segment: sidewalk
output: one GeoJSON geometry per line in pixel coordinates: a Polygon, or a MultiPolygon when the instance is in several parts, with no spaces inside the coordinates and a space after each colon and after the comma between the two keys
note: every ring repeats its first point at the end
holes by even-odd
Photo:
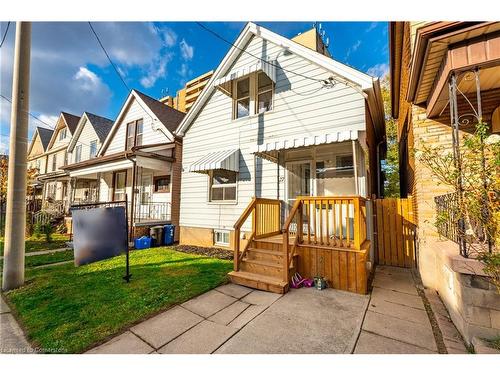
{"type": "MultiPolygon", "coordinates": [[[[64,248],[55,249],[49,250],[44,250],[32,252],[26,252],[25,255],[26,257],[33,256],[49,254],[66,251],[72,249],[70,247],[66,247],[64,248]]],[[[5,257],[1,256],[0,255],[0,260],[1,260],[5,257]]]]}
{"type": "MultiPolygon", "coordinates": [[[[431,325],[431,318],[435,321],[434,314],[439,298],[436,294],[434,299],[428,308],[432,307],[430,317],[427,311],[423,299],[418,293],[415,281],[410,270],[394,267],[378,266],[376,270],[371,297],[362,328],[354,353],[376,354],[381,353],[431,354],[444,353],[467,353],[465,346],[458,340],[453,342],[453,348],[443,345],[437,345],[437,341],[444,342],[439,324],[431,325]]],[[[455,330],[454,337],[460,336],[451,322],[447,329],[455,330]]],[[[444,307],[439,314],[446,314],[444,307]]]]}
{"type": "Polygon", "coordinates": [[[12,314],[9,307],[2,297],[4,296],[0,296],[0,353],[13,354],[32,353],[32,349],[25,337],[21,328],[12,314]]]}
{"type": "Polygon", "coordinates": [[[233,284],[228,284],[210,291],[130,328],[126,332],[87,352],[96,354],[115,353],[201,354],[218,353],[316,353],[349,353],[353,350],[361,325],[369,297],[331,289],[320,291],[313,288],[293,290],[284,295],[260,291],[233,284]]]}

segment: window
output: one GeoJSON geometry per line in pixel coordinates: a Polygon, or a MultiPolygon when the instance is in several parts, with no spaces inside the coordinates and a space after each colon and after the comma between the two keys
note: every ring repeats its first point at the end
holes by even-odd
{"type": "Polygon", "coordinates": [[[114,188],[113,195],[113,200],[116,201],[123,201],[125,200],[126,190],[126,171],[119,171],[121,172],[116,172],[114,173],[113,184],[114,188]]]}
{"type": "Polygon", "coordinates": [[[38,159],[36,161],[36,170],[37,168],[39,172],[41,168],[41,161],[42,160],[38,159]]]}
{"type": "Polygon", "coordinates": [[[154,192],[161,193],[166,193],[170,192],[170,176],[158,176],[154,178],[154,192]]]}
{"type": "Polygon", "coordinates": [[[236,201],[236,180],[237,176],[236,172],[224,170],[213,170],[210,175],[210,201],[236,201]]]}
{"type": "Polygon", "coordinates": [[[249,115],[250,105],[250,78],[246,78],[236,82],[236,91],[234,109],[234,117],[235,119],[244,117],[249,115]]]}
{"type": "Polygon", "coordinates": [[[97,140],[94,140],[90,142],[90,158],[94,158],[96,156],[97,152],[97,140]]]}
{"type": "Polygon", "coordinates": [[[493,111],[491,122],[492,123],[492,127],[491,129],[492,133],[500,133],[500,106],[493,111]]]}
{"type": "Polygon", "coordinates": [[[349,176],[347,177],[353,176],[354,170],[353,156],[351,155],[342,155],[336,157],[336,176],[349,176]]]}
{"type": "Polygon", "coordinates": [[[53,154],[52,159],[52,171],[56,171],[57,167],[57,154],[53,154]]]}
{"type": "Polygon", "coordinates": [[[229,231],[214,230],[214,243],[215,245],[228,246],[230,245],[230,235],[229,231]]]}
{"type": "Polygon", "coordinates": [[[75,149],[75,163],[77,163],[81,161],[81,159],[82,145],[77,145],[75,149]]]}
{"type": "Polygon", "coordinates": [[[257,88],[256,113],[262,113],[268,111],[272,109],[273,93],[273,83],[271,79],[264,73],[260,72],[257,77],[257,88]]]}
{"type": "Polygon", "coordinates": [[[133,147],[142,145],[143,131],[143,121],[142,119],[134,121],[127,124],[126,147],[127,150],[129,150],[133,147]]]}
{"type": "Polygon", "coordinates": [[[60,141],[65,139],[67,135],[67,130],[68,129],[64,128],[60,130],[59,135],[59,139],[60,141]]]}

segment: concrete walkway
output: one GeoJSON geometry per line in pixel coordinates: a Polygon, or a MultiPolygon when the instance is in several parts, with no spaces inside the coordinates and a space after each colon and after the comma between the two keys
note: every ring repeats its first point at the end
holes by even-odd
{"type": "MultiPolygon", "coordinates": [[[[25,255],[26,257],[33,256],[49,254],[67,251],[67,250],[71,250],[70,246],[65,248],[61,248],[57,249],[46,250],[31,252],[26,252],[25,255]]],[[[2,260],[4,256],[0,256],[0,260],[2,260]]]]}
{"type": "Polygon", "coordinates": [[[89,351],[88,353],[158,353],[162,354],[177,353],[194,353],[198,354],[223,353],[350,353],[353,349],[360,330],[369,297],[330,289],[319,291],[312,288],[295,290],[283,295],[254,290],[233,284],[227,284],[171,309],[135,326],[104,344],[89,351]]]}
{"type": "MultiPolygon", "coordinates": [[[[438,353],[438,347],[429,316],[424,305],[424,301],[417,290],[415,281],[410,270],[396,267],[377,266],[373,283],[373,290],[360,335],[354,353],[369,353],[374,354],[378,353],[434,354],[438,353]]],[[[457,353],[467,353],[465,347],[454,342],[456,346],[454,351],[447,351],[457,353]]],[[[439,328],[435,329],[439,339],[442,335],[439,328]]],[[[441,311],[442,315],[447,312],[441,311]]]]}
{"type": "Polygon", "coordinates": [[[34,353],[30,345],[26,339],[21,328],[12,314],[9,307],[2,296],[0,296],[0,353],[17,354],[34,353]]]}

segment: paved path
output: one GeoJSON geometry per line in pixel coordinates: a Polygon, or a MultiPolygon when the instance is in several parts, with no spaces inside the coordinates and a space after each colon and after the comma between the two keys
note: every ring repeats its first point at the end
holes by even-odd
{"type": "Polygon", "coordinates": [[[21,353],[33,353],[32,349],[25,337],[21,328],[12,314],[10,309],[4,300],[3,296],[0,296],[0,353],[18,354],[21,353]]]}
{"type": "MultiPolygon", "coordinates": [[[[433,331],[430,319],[422,298],[418,292],[415,281],[410,270],[394,267],[378,266],[376,270],[371,297],[358,341],[355,348],[354,353],[389,353],[426,354],[438,353],[438,347],[436,341],[436,334],[439,341],[443,338],[439,329],[433,331]]],[[[449,353],[467,353],[463,343],[453,342],[455,348],[449,353]]],[[[455,335],[459,335],[450,320],[449,330],[455,330],[455,335]]],[[[448,314],[443,306],[442,314],[448,314]]],[[[434,302],[440,301],[436,294],[434,302]]]]}
{"type": "MultiPolygon", "coordinates": [[[[28,256],[33,256],[49,254],[60,252],[63,252],[72,249],[69,247],[65,247],[67,248],[63,248],[48,250],[39,251],[31,252],[27,252],[26,251],[25,256],[30,257],[28,256]]],[[[2,260],[4,256],[0,256],[0,260],[2,260]]]]}
{"type": "Polygon", "coordinates": [[[88,353],[199,353],[349,353],[353,350],[356,339],[359,333],[369,297],[329,289],[318,291],[312,288],[308,289],[293,290],[283,296],[278,294],[263,292],[232,284],[227,284],[171,309],[135,326],[104,344],[89,351],[88,353]]]}

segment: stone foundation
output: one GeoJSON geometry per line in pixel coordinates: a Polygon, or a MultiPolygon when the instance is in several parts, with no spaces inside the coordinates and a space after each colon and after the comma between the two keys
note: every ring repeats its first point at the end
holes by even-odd
{"type": "Polygon", "coordinates": [[[462,335],[467,343],[471,344],[474,337],[487,338],[492,338],[500,335],[500,295],[496,288],[482,271],[481,264],[475,260],[465,259],[458,255],[458,245],[448,240],[441,240],[430,238],[419,245],[419,269],[424,286],[436,290],[444,303],[455,325],[462,335]]]}

